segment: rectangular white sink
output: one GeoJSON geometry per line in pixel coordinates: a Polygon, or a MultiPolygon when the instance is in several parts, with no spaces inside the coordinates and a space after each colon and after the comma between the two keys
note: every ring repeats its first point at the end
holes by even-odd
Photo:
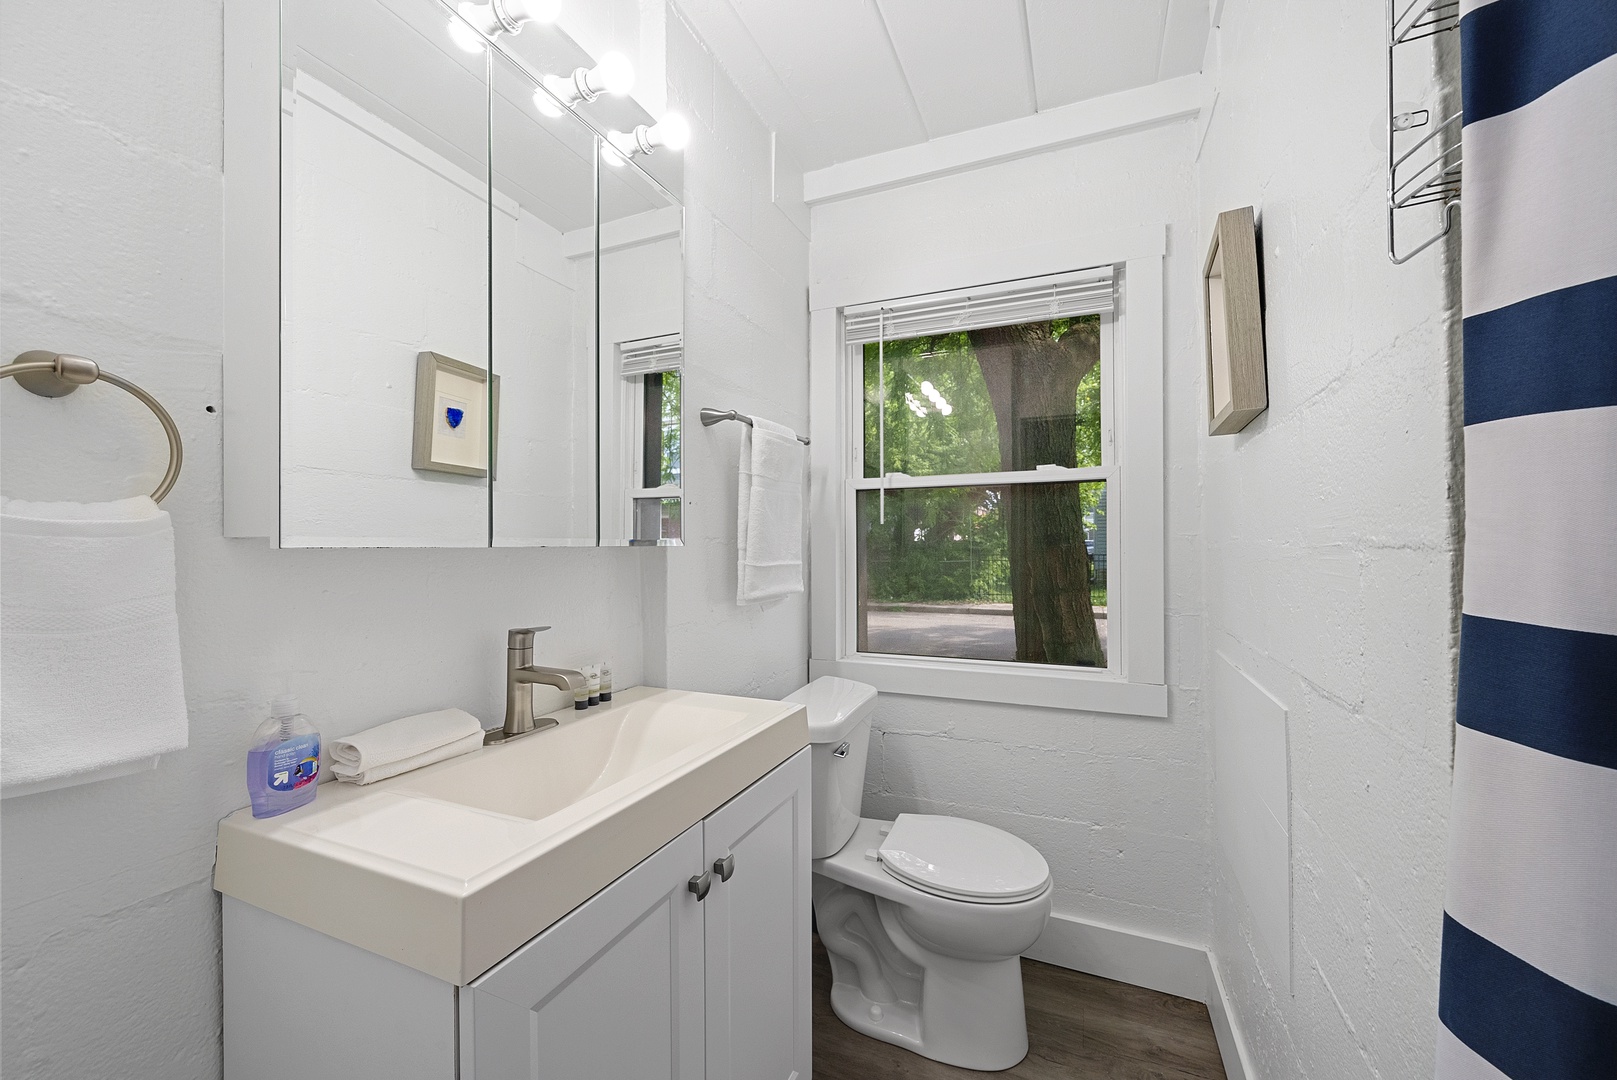
{"type": "Polygon", "coordinates": [[[622,780],[658,770],[717,735],[750,719],[747,711],[711,703],[697,704],[670,698],[668,693],[612,704],[607,711],[587,714],[579,720],[499,746],[496,752],[463,758],[436,770],[424,770],[403,776],[392,790],[535,821],[555,813],[622,780]]]}
{"type": "Polygon", "coordinates": [[[257,820],[244,808],[221,822],[214,888],[222,893],[456,984],[465,984],[808,744],[803,707],[790,703],[640,687],[620,693],[614,702],[582,713],[557,713],[560,726],[369,786],[323,783],[314,803],[279,817],[257,820]]]}

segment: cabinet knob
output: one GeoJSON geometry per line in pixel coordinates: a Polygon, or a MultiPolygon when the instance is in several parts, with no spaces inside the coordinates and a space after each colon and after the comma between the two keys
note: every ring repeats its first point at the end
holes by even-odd
{"type": "Polygon", "coordinates": [[[690,892],[694,894],[699,902],[705,899],[711,889],[712,878],[710,873],[705,872],[699,875],[693,876],[688,880],[687,887],[690,892]]]}
{"type": "Polygon", "coordinates": [[[715,860],[713,864],[713,872],[717,874],[721,882],[728,882],[734,871],[735,859],[732,852],[721,859],[715,860]]]}

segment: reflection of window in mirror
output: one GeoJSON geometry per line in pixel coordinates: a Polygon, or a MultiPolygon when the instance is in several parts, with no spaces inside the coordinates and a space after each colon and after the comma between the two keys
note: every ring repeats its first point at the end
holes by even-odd
{"type": "Polygon", "coordinates": [[[643,410],[642,487],[647,488],[681,487],[681,375],[679,371],[652,372],[644,377],[643,396],[643,410]]]}

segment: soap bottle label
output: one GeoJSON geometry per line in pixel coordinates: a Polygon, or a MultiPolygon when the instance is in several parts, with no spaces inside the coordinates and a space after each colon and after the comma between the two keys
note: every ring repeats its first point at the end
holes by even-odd
{"type": "Polygon", "coordinates": [[[283,792],[300,789],[318,780],[320,741],[318,734],[296,736],[276,746],[269,755],[267,785],[270,790],[283,792]]]}

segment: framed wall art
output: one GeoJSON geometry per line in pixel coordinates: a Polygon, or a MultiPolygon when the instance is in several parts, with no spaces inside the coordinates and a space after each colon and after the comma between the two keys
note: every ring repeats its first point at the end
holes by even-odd
{"type": "Polygon", "coordinates": [[[1243,429],[1267,407],[1266,373],[1259,269],[1254,210],[1250,206],[1219,213],[1204,267],[1204,290],[1210,435],[1232,434],[1243,429]]]}
{"type": "Polygon", "coordinates": [[[487,478],[492,473],[492,449],[498,437],[499,380],[484,369],[432,351],[419,352],[417,361],[412,465],[413,469],[487,478]]]}

